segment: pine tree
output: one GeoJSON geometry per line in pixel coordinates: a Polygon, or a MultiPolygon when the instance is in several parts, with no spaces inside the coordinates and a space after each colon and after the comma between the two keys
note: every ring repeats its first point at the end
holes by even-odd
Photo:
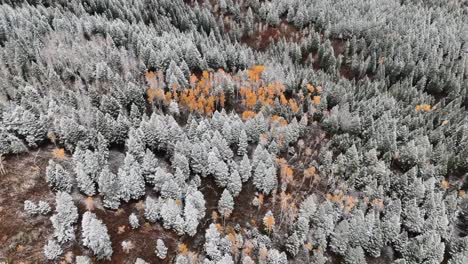
{"type": "Polygon", "coordinates": [[[71,192],[71,190],[73,186],[73,180],[71,175],[58,163],[51,159],[46,169],[46,180],[49,185],[53,190],[71,192]]]}
{"type": "Polygon", "coordinates": [[[142,162],[145,154],[145,145],[143,141],[144,135],[141,129],[130,128],[129,134],[126,143],[127,155],[131,154],[136,159],[140,162],[142,162]]]}
{"type": "Polygon", "coordinates": [[[131,213],[133,214],[130,214],[129,219],[130,227],[131,225],[132,229],[136,229],[140,226],[138,218],[135,213],[131,213]]]}
{"type": "Polygon", "coordinates": [[[267,263],[270,264],[287,264],[288,262],[286,254],[283,252],[279,252],[278,250],[274,249],[270,249],[268,252],[267,263]]]}
{"type": "Polygon", "coordinates": [[[205,201],[202,193],[191,186],[187,191],[187,195],[185,200],[184,215],[185,225],[184,230],[188,235],[193,236],[196,234],[198,225],[200,220],[205,216],[205,201]]]}
{"type": "Polygon", "coordinates": [[[149,183],[154,184],[153,179],[159,164],[158,165],[158,160],[155,155],[151,150],[147,148],[145,153],[141,167],[141,171],[143,176],[144,176],[146,182],[149,183]]]}
{"type": "Polygon", "coordinates": [[[172,199],[169,198],[164,201],[161,206],[160,215],[162,219],[163,223],[163,227],[167,229],[172,228],[176,226],[176,224],[182,224],[180,223],[176,223],[181,220],[183,220],[180,215],[181,211],[181,210],[180,206],[176,203],[176,200],[172,199]]]}
{"type": "Polygon", "coordinates": [[[407,229],[409,231],[417,233],[421,233],[423,231],[424,221],[424,217],[420,209],[415,200],[414,198],[406,203],[403,212],[404,217],[403,220],[403,224],[407,229]]]}
{"type": "Polygon", "coordinates": [[[78,185],[78,188],[84,193],[88,196],[93,196],[95,193],[95,184],[93,181],[85,171],[84,169],[84,165],[80,162],[78,162],[75,167],[75,172],[78,185]]]}
{"type": "Polygon", "coordinates": [[[333,232],[330,237],[330,249],[335,253],[343,256],[347,252],[349,240],[349,235],[350,229],[349,224],[347,220],[342,220],[335,228],[333,232]]]}
{"type": "Polygon", "coordinates": [[[295,232],[290,236],[289,236],[287,240],[285,245],[287,252],[293,256],[296,256],[298,252],[299,248],[299,247],[301,244],[301,242],[296,232],[295,232]]]}
{"type": "Polygon", "coordinates": [[[243,182],[245,182],[249,180],[252,174],[251,169],[252,171],[252,168],[250,164],[250,161],[247,155],[245,153],[239,165],[239,173],[243,182]]]}
{"type": "Polygon", "coordinates": [[[103,205],[108,208],[113,209],[117,209],[120,205],[120,187],[119,182],[117,176],[110,171],[108,166],[106,166],[101,170],[98,181],[99,191],[100,195],[103,196],[103,205]]]}
{"type": "Polygon", "coordinates": [[[241,191],[242,189],[242,181],[238,171],[236,169],[232,169],[231,172],[228,182],[226,187],[232,195],[233,197],[237,197],[241,191]]]}
{"type": "Polygon", "coordinates": [[[68,193],[64,192],[58,192],[56,195],[56,213],[50,219],[54,228],[54,232],[53,234],[59,243],[64,243],[75,239],[75,229],[73,225],[77,222],[78,218],[78,208],[74,205],[72,197],[68,193]]]}
{"type": "Polygon", "coordinates": [[[60,245],[54,239],[50,239],[46,245],[44,247],[44,254],[48,260],[53,260],[58,258],[63,252],[63,251],[60,245]]]}
{"type": "Polygon", "coordinates": [[[123,167],[119,168],[118,175],[118,179],[120,183],[120,196],[126,203],[131,199],[138,199],[145,194],[145,184],[140,165],[131,153],[127,153],[124,162],[123,167]]]}
{"type": "Polygon", "coordinates": [[[147,220],[152,223],[156,222],[160,217],[159,213],[160,209],[160,205],[159,201],[149,196],[148,195],[145,201],[144,211],[144,215],[147,220]]]}
{"type": "Polygon", "coordinates": [[[187,175],[187,179],[190,172],[189,162],[188,159],[182,153],[176,152],[175,151],[172,162],[172,167],[175,171],[177,167],[178,168],[182,171],[184,175],[187,175]]]}
{"type": "Polygon", "coordinates": [[[51,209],[48,203],[44,201],[39,201],[39,203],[37,205],[33,202],[29,200],[26,200],[24,203],[24,210],[27,214],[31,216],[39,215],[47,215],[50,211],[51,209]]]}
{"type": "Polygon", "coordinates": [[[157,242],[156,250],[155,252],[158,258],[163,259],[165,259],[167,255],[167,247],[165,245],[163,240],[162,239],[158,239],[157,242]]]}
{"type": "Polygon", "coordinates": [[[226,121],[223,125],[222,130],[222,136],[226,141],[228,145],[229,146],[235,142],[235,141],[233,138],[232,128],[230,122],[226,121]]]}
{"type": "Polygon", "coordinates": [[[209,174],[215,175],[217,168],[218,164],[220,161],[218,157],[217,153],[218,152],[213,150],[208,153],[207,162],[208,163],[207,172],[209,174]]]}
{"type": "Polygon", "coordinates": [[[349,247],[348,250],[344,256],[344,263],[349,264],[363,264],[367,263],[365,257],[364,251],[361,247],[357,246],[359,247],[349,247]]]}
{"type": "Polygon", "coordinates": [[[108,234],[107,227],[103,224],[101,220],[97,219],[95,214],[88,211],[84,213],[82,221],[82,241],[83,245],[91,249],[98,260],[105,259],[110,260],[113,252],[110,238],[108,234]]]}
{"type": "Polygon", "coordinates": [[[76,264],[92,264],[91,259],[87,256],[77,256],[75,260],[76,264]]]}
{"type": "Polygon", "coordinates": [[[135,264],[150,264],[144,260],[140,258],[137,258],[135,262],[135,264]]]}
{"type": "Polygon", "coordinates": [[[222,159],[225,161],[231,160],[233,157],[233,153],[231,149],[229,147],[228,143],[218,131],[215,131],[212,141],[213,146],[215,146],[219,152],[222,159]]]}
{"type": "Polygon", "coordinates": [[[240,133],[240,137],[239,138],[237,154],[240,156],[244,156],[247,152],[248,143],[247,140],[248,140],[247,135],[244,129],[242,129],[240,133]]]}
{"type": "Polygon", "coordinates": [[[213,223],[206,229],[205,234],[205,242],[204,247],[207,257],[213,261],[217,261],[222,258],[222,253],[220,249],[219,248],[221,238],[219,233],[215,225],[213,223]]]}
{"type": "Polygon", "coordinates": [[[232,196],[229,191],[225,189],[222,194],[218,203],[218,210],[220,213],[224,218],[228,218],[234,209],[234,201],[232,196]]]}
{"type": "Polygon", "coordinates": [[[165,181],[161,188],[161,197],[165,199],[167,198],[178,199],[181,197],[181,189],[177,182],[175,180],[171,179],[165,181]]]}
{"type": "Polygon", "coordinates": [[[178,103],[173,100],[172,100],[169,105],[169,111],[172,115],[177,116],[181,115],[180,114],[179,110],[179,106],[178,103]]]}

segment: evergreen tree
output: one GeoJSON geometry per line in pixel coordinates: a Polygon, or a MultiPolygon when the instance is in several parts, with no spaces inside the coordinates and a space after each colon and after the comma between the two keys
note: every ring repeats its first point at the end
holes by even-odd
{"type": "Polygon", "coordinates": [[[88,211],[84,213],[82,221],[82,241],[83,245],[91,249],[98,260],[105,259],[110,260],[113,252],[110,238],[107,231],[107,227],[103,224],[101,220],[97,219],[95,214],[88,211]]]}
{"type": "Polygon", "coordinates": [[[159,213],[160,209],[160,205],[159,201],[149,196],[148,195],[145,201],[144,211],[144,215],[147,220],[152,223],[156,222],[160,217],[159,213]]]}
{"type": "Polygon", "coordinates": [[[146,182],[149,183],[154,184],[153,179],[158,167],[158,160],[155,155],[151,150],[147,148],[144,157],[143,156],[143,161],[141,165],[141,170],[142,174],[144,177],[146,182]]]}
{"type": "Polygon", "coordinates": [[[232,168],[231,173],[226,187],[233,196],[233,197],[237,197],[242,189],[242,181],[240,176],[237,170],[232,168]]]}
{"type": "Polygon", "coordinates": [[[344,263],[349,264],[363,264],[367,263],[365,258],[364,251],[361,247],[357,246],[359,247],[349,247],[348,250],[344,256],[344,263]]]}
{"type": "Polygon", "coordinates": [[[247,152],[248,143],[247,140],[248,140],[247,135],[245,131],[246,130],[241,130],[239,139],[238,146],[237,154],[240,156],[244,156],[247,152]]]}
{"type": "Polygon", "coordinates": [[[140,165],[131,153],[127,153],[124,162],[123,166],[119,168],[118,175],[118,179],[120,183],[120,196],[126,203],[131,199],[138,199],[144,195],[145,189],[145,184],[140,165]]]}
{"type": "Polygon", "coordinates": [[[136,229],[140,226],[138,218],[135,214],[136,213],[132,213],[131,215],[130,213],[129,219],[130,227],[131,225],[132,229],[136,229]]]}
{"type": "Polygon", "coordinates": [[[75,260],[76,264],[92,264],[91,259],[87,256],[77,256],[75,260]]]}
{"type": "Polygon", "coordinates": [[[157,239],[156,253],[157,257],[161,259],[165,259],[167,255],[167,250],[168,250],[164,243],[165,242],[161,239],[157,239]]]}
{"type": "Polygon", "coordinates": [[[335,253],[343,256],[347,251],[348,247],[349,240],[349,236],[350,228],[347,220],[342,220],[335,228],[334,232],[331,234],[330,239],[330,249],[335,253]]]}
{"type": "Polygon", "coordinates": [[[93,181],[85,171],[84,169],[84,165],[79,162],[76,164],[75,171],[76,177],[79,189],[88,196],[93,196],[95,193],[95,184],[93,181]]]}
{"type": "Polygon", "coordinates": [[[53,190],[71,192],[71,190],[73,186],[73,179],[71,175],[60,164],[51,159],[46,169],[46,180],[49,185],[53,190]]]}
{"type": "Polygon", "coordinates": [[[72,197],[68,193],[64,192],[58,192],[56,195],[56,206],[55,213],[50,219],[54,228],[54,232],[53,234],[59,243],[64,243],[75,239],[75,229],[73,225],[77,222],[78,218],[78,208],[74,205],[72,197]]]}
{"type": "Polygon", "coordinates": [[[126,142],[127,155],[131,155],[140,162],[142,162],[145,154],[145,145],[143,141],[143,136],[144,138],[143,132],[139,129],[130,128],[129,134],[128,138],[126,142]]]}
{"type": "Polygon", "coordinates": [[[113,209],[117,209],[120,205],[120,187],[119,182],[117,176],[110,171],[108,166],[106,166],[101,170],[98,181],[99,191],[100,195],[103,196],[103,205],[108,208],[113,209]]]}
{"type": "Polygon", "coordinates": [[[239,165],[239,173],[243,182],[245,182],[249,180],[252,174],[251,170],[252,170],[248,156],[245,153],[239,165]]]}
{"type": "Polygon", "coordinates": [[[224,218],[228,218],[234,209],[234,201],[232,196],[229,191],[225,189],[222,194],[219,201],[218,202],[218,210],[220,213],[224,218]]]}
{"type": "Polygon", "coordinates": [[[54,239],[50,239],[46,245],[44,247],[44,254],[48,260],[54,260],[58,258],[63,252],[62,248],[61,247],[54,239]]]}

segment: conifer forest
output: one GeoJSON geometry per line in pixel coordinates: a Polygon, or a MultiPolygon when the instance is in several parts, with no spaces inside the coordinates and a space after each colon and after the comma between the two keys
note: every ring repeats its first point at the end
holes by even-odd
{"type": "Polygon", "coordinates": [[[468,85],[468,0],[0,0],[0,264],[58,263],[63,264],[167,264],[339,264],[468,264],[468,85]]]}

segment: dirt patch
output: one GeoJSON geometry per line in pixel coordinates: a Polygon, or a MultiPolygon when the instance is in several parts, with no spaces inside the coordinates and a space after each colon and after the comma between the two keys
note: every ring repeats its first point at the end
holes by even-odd
{"type": "Polygon", "coordinates": [[[49,145],[47,147],[32,151],[26,154],[5,157],[5,163],[6,174],[0,176],[0,261],[4,260],[8,263],[14,263],[22,261],[26,263],[32,263],[45,262],[43,256],[43,246],[49,233],[51,232],[52,227],[48,216],[28,216],[23,210],[23,202],[28,199],[37,203],[40,200],[47,201],[53,208],[54,196],[50,191],[44,177],[47,164],[52,155],[53,146],[49,145]]]}
{"type": "Polygon", "coordinates": [[[245,35],[241,37],[241,42],[256,50],[260,51],[264,51],[270,44],[275,43],[280,39],[284,38],[289,41],[296,41],[300,39],[300,37],[297,28],[284,21],[280,23],[280,25],[275,27],[266,25],[264,30],[257,30],[253,33],[249,35],[245,35]]]}

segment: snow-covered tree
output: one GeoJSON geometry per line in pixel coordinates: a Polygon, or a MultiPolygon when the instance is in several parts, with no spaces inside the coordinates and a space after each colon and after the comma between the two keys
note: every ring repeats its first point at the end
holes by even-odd
{"type": "Polygon", "coordinates": [[[116,175],[110,171],[109,167],[105,166],[101,171],[99,176],[98,183],[100,195],[103,196],[103,205],[108,208],[113,209],[117,209],[120,205],[120,186],[119,181],[116,175]]]}
{"type": "Polygon", "coordinates": [[[179,111],[179,107],[178,103],[172,100],[169,105],[169,111],[172,115],[177,116],[181,113],[179,111]]]}
{"type": "Polygon", "coordinates": [[[248,141],[247,135],[245,131],[246,130],[241,130],[238,142],[238,148],[237,153],[239,156],[243,156],[247,153],[248,141]]]}
{"type": "Polygon", "coordinates": [[[44,201],[39,201],[37,205],[33,202],[29,200],[26,200],[24,203],[24,209],[27,214],[31,216],[39,215],[47,215],[50,211],[51,209],[48,203],[44,201]]]}
{"type": "Polygon", "coordinates": [[[228,182],[226,187],[232,195],[233,197],[237,197],[242,189],[242,180],[237,169],[232,169],[231,172],[228,182]]]}
{"type": "Polygon", "coordinates": [[[54,228],[53,234],[59,243],[64,243],[75,239],[75,230],[74,225],[78,219],[78,208],[74,205],[72,197],[68,193],[64,192],[58,192],[56,195],[56,206],[55,210],[56,214],[53,215],[50,219],[54,228]]]}
{"type": "Polygon", "coordinates": [[[234,200],[232,196],[228,190],[226,189],[225,189],[222,194],[218,203],[218,210],[220,213],[224,218],[228,218],[234,209],[234,200]]]}
{"type": "Polygon", "coordinates": [[[168,250],[164,243],[165,242],[161,239],[157,239],[156,251],[155,252],[158,258],[163,259],[165,259],[167,255],[167,250],[168,250]]]}
{"type": "Polygon", "coordinates": [[[243,182],[245,182],[249,180],[252,174],[252,168],[250,164],[250,161],[247,155],[245,153],[239,165],[239,173],[243,182]]]}
{"type": "Polygon", "coordinates": [[[59,243],[53,239],[50,239],[46,245],[44,247],[44,253],[45,257],[49,260],[53,260],[58,258],[63,252],[63,251],[59,243]]]}
{"type": "Polygon", "coordinates": [[[131,213],[133,214],[130,214],[129,219],[130,227],[131,225],[132,229],[134,229],[138,228],[140,225],[137,215],[135,213],[131,213]]]}
{"type": "Polygon", "coordinates": [[[84,213],[82,221],[82,241],[83,245],[91,249],[96,257],[101,260],[102,259],[106,259],[110,260],[113,252],[110,238],[108,234],[107,227],[103,224],[101,220],[97,219],[95,214],[88,211],[84,213]]]}
{"type": "Polygon", "coordinates": [[[151,150],[147,148],[145,154],[143,158],[143,161],[141,165],[141,171],[147,183],[149,183],[154,184],[153,179],[159,164],[158,165],[158,160],[155,155],[151,150]]]}
{"type": "Polygon", "coordinates": [[[75,260],[76,264],[92,264],[91,259],[87,256],[77,256],[75,260]]]}
{"type": "Polygon", "coordinates": [[[135,264],[150,264],[144,260],[140,258],[137,258],[135,262],[135,264]]]}
{"type": "Polygon", "coordinates": [[[145,189],[145,182],[142,174],[140,165],[131,153],[127,153],[124,162],[123,166],[119,168],[118,175],[118,179],[120,183],[120,196],[126,203],[131,199],[138,199],[144,195],[145,189]]]}
{"type": "Polygon", "coordinates": [[[69,172],[64,169],[59,163],[57,163],[52,159],[50,159],[48,165],[46,169],[46,180],[49,185],[53,190],[71,192],[71,190],[73,186],[73,179],[69,172]]]}
{"type": "Polygon", "coordinates": [[[95,184],[94,182],[85,171],[84,169],[84,165],[80,162],[78,162],[75,167],[76,181],[77,179],[78,188],[84,193],[88,196],[93,196],[95,193],[95,184]]]}
{"type": "Polygon", "coordinates": [[[145,201],[144,212],[145,218],[149,221],[153,223],[156,222],[157,219],[159,219],[160,215],[159,216],[160,205],[159,201],[149,196],[147,196],[145,201]]]}

